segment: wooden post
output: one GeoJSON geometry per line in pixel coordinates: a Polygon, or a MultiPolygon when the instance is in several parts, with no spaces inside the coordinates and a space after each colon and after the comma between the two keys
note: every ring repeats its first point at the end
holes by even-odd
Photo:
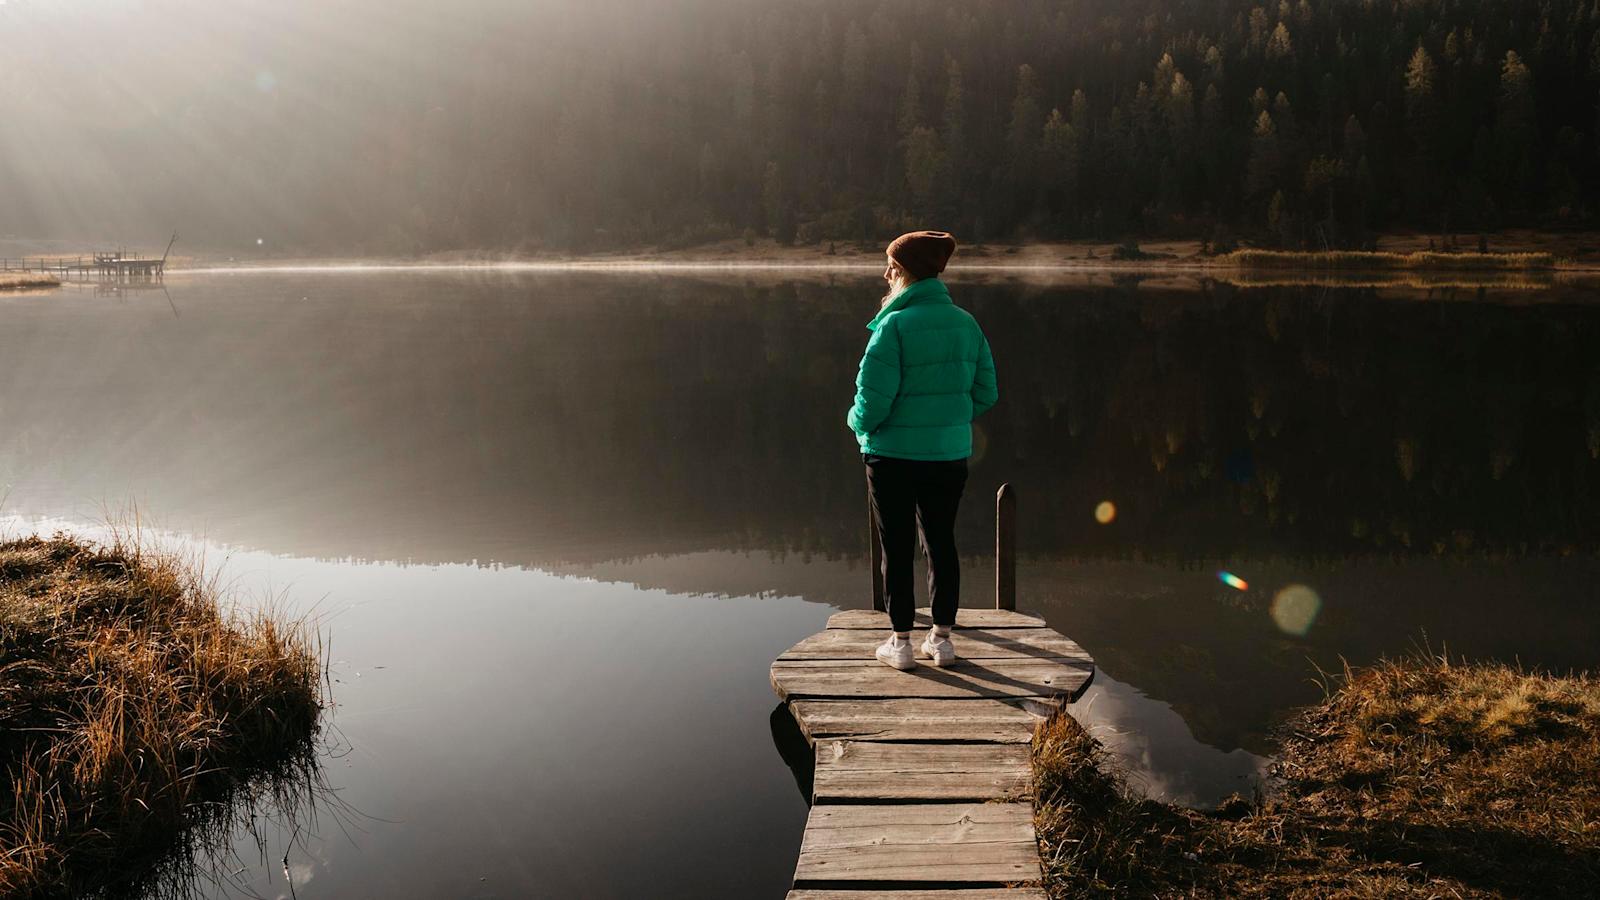
{"type": "Polygon", "coordinates": [[[996,496],[996,609],[1016,611],[1016,513],[1015,493],[1009,482],[1001,485],[996,496]]]}
{"type": "Polygon", "coordinates": [[[872,608],[876,611],[887,611],[884,588],[882,566],[882,550],[879,526],[871,501],[869,486],[867,509],[869,524],[869,566],[871,574],[872,594],[872,608]]]}

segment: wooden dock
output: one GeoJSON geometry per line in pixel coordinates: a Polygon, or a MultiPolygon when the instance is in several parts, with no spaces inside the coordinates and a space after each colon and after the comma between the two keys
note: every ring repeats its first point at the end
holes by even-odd
{"type": "MultiPolygon", "coordinates": [[[[1093,678],[1094,661],[1080,646],[1048,627],[1039,616],[1014,611],[1013,506],[1008,486],[999,495],[997,609],[961,609],[952,635],[958,662],[943,670],[924,663],[906,673],[878,663],[872,652],[889,631],[888,615],[879,609],[842,611],[829,618],[826,629],[794,645],[771,665],[771,682],[815,752],[814,794],[789,900],[862,900],[867,897],[931,900],[991,900],[1044,897],[1031,800],[1031,740],[1035,726],[1062,704],[1077,700],[1093,678]]],[[[931,624],[929,609],[918,610],[916,643],[931,624]]],[[[881,586],[874,582],[874,605],[881,607],[881,586]]]]}
{"type": "Polygon", "coordinates": [[[149,258],[109,251],[88,256],[22,259],[0,258],[0,271],[41,273],[69,279],[120,280],[155,280],[164,276],[165,258],[149,258]]]}
{"type": "Polygon", "coordinates": [[[61,256],[26,258],[0,258],[0,272],[34,272],[69,279],[113,281],[151,281],[163,278],[170,251],[177,238],[175,233],[162,257],[144,256],[124,250],[101,251],[84,256],[61,256]]]}

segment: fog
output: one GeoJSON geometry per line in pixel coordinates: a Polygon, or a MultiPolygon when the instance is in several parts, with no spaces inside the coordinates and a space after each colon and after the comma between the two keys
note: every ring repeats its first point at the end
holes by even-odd
{"type": "Polygon", "coordinates": [[[482,199],[482,215],[499,226],[534,232],[562,191],[541,174],[542,163],[559,141],[560,107],[576,101],[569,74],[580,61],[627,76],[647,35],[672,26],[663,7],[609,2],[556,2],[372,0],[232,0],[222,3],[187,0],[0,0],[0,237],[73,241],[147,239],[158,248],[175,228],[189,248],[236,249],[348,250],[503,243],[487,233],[437,233],[424,219],[463,194],[482,199]],[[498,181],[475,175],[493,170],[498,181]]]}
{"type": "Polygon", "coordinates": [[[176,229],[184,251],[225,255],[414,257],[449,251],[511,255],[647,248],[671,251],[714,242],[873,246],[909,228],[942,227],[971,242],[1176,237],[1293,248],[1365,247],[1388,231],[1466,234],[1517,227],[1590,228],[1600,200],[1594,97],[1600,94],[1600,10],[1587,0],[1475,0],[1379,4],[1189,0],[982,0],[952,5],[906,0],[674,0],[670,2],[263,0],[5,0],[0,3],[0,239],[57,241],[76,254],[90,241],[160,245],[176,229]]]}

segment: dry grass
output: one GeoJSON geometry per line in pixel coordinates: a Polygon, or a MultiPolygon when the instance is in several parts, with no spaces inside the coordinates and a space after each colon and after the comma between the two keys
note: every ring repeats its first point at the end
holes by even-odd
{"type": "Polygon", "coordinates": [[[1553,269],[1557,262],[1552,254],[1535,252],[1503,253],[1447,253],[1420,251],[1406,253],[1349,251],[1341,252],[1300,252],[1250,249],[1237,251],[1215,258],[1214,265],[1261,269],[1289,268],[1312,271],[1326,269],[1350,271],[1369,271],[1520,272],[1553,269]]]}
{"type": "Polygon", "coordinates": [[[40,273],[12,272],[0,272],[0,290],[26,290],[59,286],[60,282],[57,278],[51,275],[40,273]]]}
{"type": "Polygon", "coordinates": [[[1454,665],[1441,658],[1422,658],[1347,672],[1328,701],[1299,715],[1287,729],[1271,795],[1249,801],[1237,798],[1208,813],[1181,809],[1136,797],[1108,763],[1101,746],[1066,714],[1042,727],[1034,746],[1037,780],[1036,819],[1050,896],[1345,897],[1593,897],[1600,884],[1600,681],[1585,676],[1555,677],[1498,665],[1454,665]]]}
{"type": "Polygon", "coordinates": [[[1254,288],[1298,288],[1315,287],[1388,290],[1392,294],[1407,292],[1421,296],[1476,300],[1480,291],[1544,302],[1559,299],[1555,289],[1570,284],[1582,284],[1588,280],[1586,276],[1552,271],[1454,271],[1406,270],[1361,272],[1328,269],[1300,272],[1288,269],[1235,269],[1216,273],[1216,280],[1239,287],[1254,288]]]}
{"type": "Polygon", "coordinates": [[[0,796],[0,896],[80,896],[114,881],[133,882],[184,842],[187,829],[217,820],[219,804],[252,787],[252,779],[304,757],[318,723],[323,681],[315,635],[302,624],[285,624],[264,613],[233,622],[220,611],[214,589],[185,564],[122,544],[98,548],[61,535],[0,542],[0,761],[7,770],[10,792],[0,796]]]}

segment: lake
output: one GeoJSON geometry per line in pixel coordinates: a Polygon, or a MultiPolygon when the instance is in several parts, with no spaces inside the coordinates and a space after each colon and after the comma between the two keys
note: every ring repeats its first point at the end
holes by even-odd
{"type": "MultiPolygon", "coordinates": [[[[199,553],[242,601],[315,614],[328,636],[333,699],[323,763],[328,796],[293,821],[268,814],[194,894],[282,896],[311,897],[783,896],[805,822],[803,748],[767,683],[770,660],[839,610],[869,603],[863,472],[843,419],[881,284],[871,271],[537,272],[484,269],[171,274],[162,290],[64,290],[0,300],[0,512],[7,532],[136,521],[156,539],[199,553]]],[[[997,357],[1002,401],[980,424],[958,537],[967,559],[964,606],[992,605],[993,492],[1006,481],[1020,494],[1019,602],[1094,653],[1101,670],[1077,710],[1152,796],[1198,805],[1255,789],[1282,717],[1322,696],[1321,673],[1422,647],[1559,669],[1595,667],[1600,650],[1600,306],[1537,291],[1424,291],[987,275],[952,279],[953,294],[982,321],[997,357]]]]}

